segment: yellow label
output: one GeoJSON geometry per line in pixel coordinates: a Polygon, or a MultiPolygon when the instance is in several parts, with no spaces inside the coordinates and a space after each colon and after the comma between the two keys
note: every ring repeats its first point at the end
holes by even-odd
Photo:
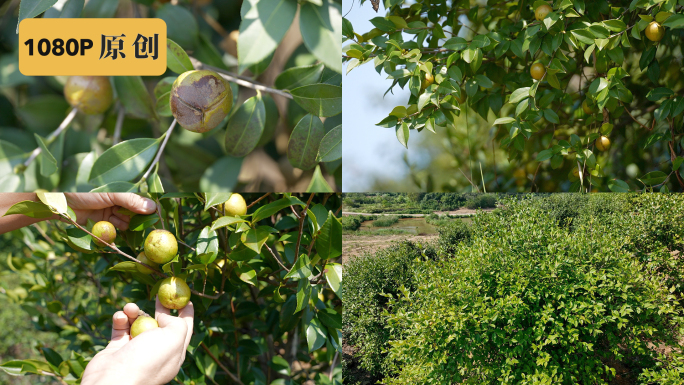
{"type": "Polygon", "coordinates": [[[31,19],[23,19],[19,26],[19,68],[21,73],[28,76],[87,75],[109,76],[124,75],[137,75],[156,76],[164,74],[167,67],[167,32],[166,23],[160,19],[139,18],[123,19],[49,18],[31,19]]]}

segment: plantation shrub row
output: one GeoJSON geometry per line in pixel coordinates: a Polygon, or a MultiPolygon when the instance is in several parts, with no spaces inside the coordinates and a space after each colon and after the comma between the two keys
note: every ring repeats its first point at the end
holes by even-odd
{"type": "MultiPolygon", "coordinates": [[[[356,353],[354,362],[371,377],[385,384],[609,384],[617,377],[629,383],[684,383],[684,360],[679,343],[684,335],[684,309],[681,304],[684,266],[684,197],[677,195],[559,195],[501,200],[502,209],[475,216],[470,227],[458,221],[440,230],[438,255],[426,255],[423,246],[405,243],[370,256],[354,259],[346,265],[344,333],[356,353]]],[[[360,383],[347,369],[343,378],[346,384],[360,383]]]]}

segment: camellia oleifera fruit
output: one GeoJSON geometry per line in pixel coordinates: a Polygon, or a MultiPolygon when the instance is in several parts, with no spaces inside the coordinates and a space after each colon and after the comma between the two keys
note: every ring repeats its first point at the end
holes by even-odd
{"type": "Polygon", "coordinates": [[[432,73],[428,72],[426,72],[424,77],[421,82],[421,89],[425,89],[434,83],[434,77],[432,73]]]}
{"type": "Polygon", "coordinates": [[[600,151],[605,151],[609,149],[611,144],[609,138],[605,136],[600,136],[595,142],[596,148],[600,151]]]}
{"type": "Polygon", "coordinates": [[[158,322],[153,318],[147,315],[138,316],[131,326],[130,333],[132,339],[143,333],[149,330],[159,327],[158,322]]]}
{"type": "Polygon", "coordinates": [[[160,302],[165,308],[172,309],[182,309],[187,305],[190,299],[191,292],[189,287],[184,280],[177,277],[168,277],[161,282],[158,291],[158,297],[160,302]]]}
{"type": "Polygon", "coordinates": [[[170,101],[170,107],[173,115],[181,126],[190,131],[201,133],[211,130],[223,120],[231,110],[233,97],[229,83],[215,72],[207,70],[196,70],[183,73],[175,80],[172,86],[170,101]]]}
{"type": "Polygon", "coordinates": [[[652,41],[657,42],[663,39],[665,32],[664,27],[656,21],[652,21],[645,29],[645,34],[648,39],[652,41]]]}
{"type": "Polygon", "coordinates": [[[157,229],[149,233],[149,234],[145,240],[144,247],[144,252],[147,258],[157,264],[164,264],[172,260],[176,256],[178,249],[178,244],[176,238],[170,231],[157,229]]]}
{"type": "MultiPolygon", "coordinates": [[[[158,264],[152,261],[148,258],[144,252],[143,252],[138,255],[138,259],[139,261],[148,265],[152,267],[157,268],[158,264]]],[[[142,265],[138,264],[136,264],[136,268],[140,273],[145,274],[150,274],[154,271],[142,265]]]]}
{"type": "MultiPolygon", "coordinates": [[[[94,224],[92,229],[92,233],[104,241],[111,244],[115,240],[116,236],[116,230],[114,226],[110,222],[106,221],[100,221],[94,224]]],[[[93,237],[93,242],[99,246],[104,246],[106,245],[93,237]]]]}
{"type": "Polygon", "coordinates": [[[245,215],[247,211],[247,207],[246,202],[243,197],[239,194],[233,193],[228,200],[224,203],[223,207],[225,215],[228,216],[245,215]]]}
{"type": "Polygon", "coordinates": [[[535,11],[535,16],[536,20],[540,21],[544,19],[551,11],[552,13],[552,8],[548,4],[544,4],[539,6],[538,6],[535,11]]]}
{"type": "Polygon", "coordinates": [[[594,111],[592,107],[588,102],[586,99],[585,99],[582,104],[582,108],[585,114],[590,115],[594,113],[594,111]]]}
{"type": "Polygon", "coordinates": [[[108,77],[96,76],[71,76],[67,81],[64,88],[64,95],[68,103],[73,107],[86,114],[99,114],[104,112],[111,106],[113,99],[113,91],[108,77]]]}
{"type": "Polygon", "coordinates": [[[537,80],[541,80],[544,76],[546,71],[546,69],[543,64],[539,63],[535,63],[531,66],[530,71],[530,73],[533,78],[537,80]]]}

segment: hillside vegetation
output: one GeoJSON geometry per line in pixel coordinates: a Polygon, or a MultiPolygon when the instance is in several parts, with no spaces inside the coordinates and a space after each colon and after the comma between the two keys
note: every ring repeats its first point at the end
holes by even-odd
{"type": "Polygon", "coordinates": [[[679,195],[643,194],[578,195],[558,194],[547,196],[507,197],[499,201],[500,209],[473,217],[470,225],[459,221],[441,229],[436,244],[398,243],[373,255],[357,257],[345,265],[343,332],[346,337],[344,383],[425,384],[680,384],[684,382],[684,355],[681,350],[684,333],[684,308],[681,301],[684,288],[684,197],[679,195]]]}

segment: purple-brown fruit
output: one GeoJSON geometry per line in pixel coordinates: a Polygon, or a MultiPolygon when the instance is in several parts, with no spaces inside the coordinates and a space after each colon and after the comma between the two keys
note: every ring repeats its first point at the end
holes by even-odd
{"type": "MultiPolygon", "coordinates": [[[[116,236],[116,230],[114,226],[110,222],[106,221],[100,221],[95,224],[92,229],[92,233],[104,241],[111,244],[115,240],[116,236]]],[[[93,237],[93,242],[99,246],[104,246],[106,245],[93,237]]]]}
{"type": "Polygon", "coordinates": [[[218,125],[230,112],[232,105],[232,92],[228,82],[215,72],[207,70],[196,70],[183,73],[173,83],[170,100],[170,107],[173,115],[181,126],[190,131],[201,133],[211,130],[218,125]]]}

